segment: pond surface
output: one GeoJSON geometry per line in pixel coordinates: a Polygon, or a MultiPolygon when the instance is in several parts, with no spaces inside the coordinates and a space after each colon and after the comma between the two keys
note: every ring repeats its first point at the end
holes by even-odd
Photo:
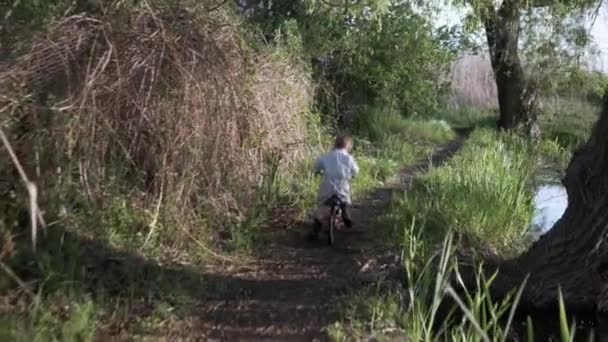
{"type": "Polygon", "coordinates": [[[568,196],[566,190],[563,186],[554,184],[550,185],[542,185],[537,188],[534,199],[535,212],[532,223],[532,235],[537,238],[550,230],[553,226],[563,215],[566,209],[568,202],[568,196]]]}

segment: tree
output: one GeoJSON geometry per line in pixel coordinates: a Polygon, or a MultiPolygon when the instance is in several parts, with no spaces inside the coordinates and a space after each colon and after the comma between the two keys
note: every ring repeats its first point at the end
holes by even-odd
{"type": "Polygon", "coordinates": [[[548,233],[544,235],[525,253],[514,259],[499,263],[499,275],[496,281],[495,295],[502,296],[507,291],[518,286],[529,276],[523,298],[523,302],[535,309],[548,309],[555,308],[557,304],[558,292],[560,288],[565,302],[570,312],[594,312],[608,313],[608,133],[608,95],[605,94],[602,113],[588,142],[575,153],[567,169],[563,182],[567,189],[569,200],[568,207],[563,217],[548,233]]]}
{"type": "MultiPolygon", "coordinates": [[[[561,19],[578,10],[584,11],[600,1],[598,0],[563,0],[546,0],[542,1],[514,0],[503,0],[498,2],[491,0],[465,0],[464,4],[471,5],[476,18],[482,25],[484,29],[498,92],[498,98],[500,117],[498,127],[507,130],[520,128],[529,129],[535,124],[539,111],[538,105],[539,86],[535,79],[526,75],[524,64],[520,58],[522,23],[522,17],[525,11],[544,11],[544,14],[558,19],[554,22],[559,23],[561,19]]],[[[543,44],[543,49],[550,45],[552,50],[563,48],[554,44],[543,44]]],[[[570,21],[569,24],[574,25],[581,24],[570,21]]]]}

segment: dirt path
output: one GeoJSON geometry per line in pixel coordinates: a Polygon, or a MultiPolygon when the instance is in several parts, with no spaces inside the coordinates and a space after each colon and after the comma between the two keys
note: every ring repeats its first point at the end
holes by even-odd
{"type": "Polygon", "coordinates": [[[312,243],[306,240],[307,227],[295,228],[284,232],[267,244],[257,260],[233,269],[228,267],[209,270],[213,273],[217,272],[226,287],[237,290],[234,296],[206,302],[201,310],[204,314],[196,325],[205,329],[205,335],[200,336],[200,340],[231,341],[299,341],[326,340],[324,329],[327,325],[339,319],[334,309],[336,305],[344,296],[377,280],[383,273],[390,272],[391,266],[400,267],[395,255],[385,251],[373,241],[373,220],[389,205],[393,192],[402,190],[413,177],[426,171],[431,164],[438,165],[450,158],[461,147],[461,139],[443,146],[430,158],[402,170],[398,176],[384,188],[379,188],[364,200],[353,204],[353,216],[357,225],[353,230],[339,233],[336,238],[336,245],[330,248],[323,242],[312,243]]]}

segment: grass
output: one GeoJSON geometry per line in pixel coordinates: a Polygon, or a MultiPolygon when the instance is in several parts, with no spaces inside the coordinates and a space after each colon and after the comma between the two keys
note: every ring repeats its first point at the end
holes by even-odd
{"type": "MultiPolygon", "coordinates": [[[[398,340],[417,341],[481,341],[502,342],[510,340],[515,336],[527,335],[526,341],[532,342],[536,340],[533,320],[529,315],[524,323],[516,316],[523,292],[527,284],[526,280],[503,298],[495,299],[490,290],[497,275],[486,277],[480,270],[473,274],[473,286],[469,283],[467,288],[463,281],[463,274],[453,253],[457,246],[449,233],[443,241],[442,247],[429,255],[423,236],[420,232],[424,227],[413,224],[404,227],[404,249],[414,253],[404,253],[403,260],[407,276],[404,280],[403,290],[391,290],[380,284],[363,290],[345,300],[339,310],[345,320],[329,325],[328,332],[333,341],[371,340],[388,341],[398,340]],[[423,265],[418,262],[421,258],[427,260],[423,265]],[[412,245],[420,248],[411,249],[412,245]]],[[[561,337],[561,341],[573,341],[576,325],[570,324],[560,293],[556,301],[560,307],[555,317],[559,323],[560,331],[551,337],[561,337]]]]}
{"type": "Polygon", "coordinates": [[[455,133],[447,122],[440,120],[430,120],[418,117],[411,117],[407,118],[399,113],[392,110],[380,107],[362,107],[355,115],[353,125],[353,129],[356,134],[367,139],[372,142],[381,142],[389,137],[398,137],[406,141],[418,143],[442,143],[450,140],[455,137],[455,133]]]}
{"type": "Polygon", "coordinates": [[[454,231],[464,238],[469,245],[483,249],[488,248],[498,251],[507,251],[515,245],[520,245],[527,232],[527,228],[532,216],[532,192],[529,186],[536,163],[536,153],[524,139],[511,135],[501,135],[485,129],[480,129],[473,133],[459,154],[443,167],[430,170],[427,174],[418,178],[413,182],[411,190],[397,201],[389,218],[393,225],[401,225],[405,222],[409,222],[414,218],[424,225],[427,237],[443,237],[446,232],[454,231]]]}
{"type": "Polygon", "coordinates": [[[422,258],[428,258],[422,268],[417,262],[411,263],[410,261],[420,259],[419,253],[427,254],[425,243],[416,239],[421,237],[418,231],[425,228],[412,223],[404,228],[403,236],[410,237],[403,241],[409,246],[417,246],[422,249],[405,248],[414,254],[406,253],[403,259],[407,275],[403,292],[387,290],[380,285],[366,289],[345,301],[340,309],[346,320],[334,324],[328,328],[331,337],[337,341],[363,340],[371,336],[380,340],[389,340],[396,335],[409,341],[434,341],[438,340],[461,341],[505,341],[511,328],[516,308],[522,293],[521,289],[501,300],[493,300],[489,290],[494,278],[485,279],[481,272],[475,274],[476,286],[470,290],[456,290],[452,287],[450,279],[460,279],[458,265],[453,255],[454,245],[449,233],[442,246],[437,252],[422,258]]]}

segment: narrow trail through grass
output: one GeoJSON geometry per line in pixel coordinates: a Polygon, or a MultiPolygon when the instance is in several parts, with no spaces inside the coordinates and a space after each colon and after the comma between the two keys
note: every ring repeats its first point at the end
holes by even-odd
{"type": "Polygon", "coordinates": [[[310,242],[305,238],[309,228],[304,225],[291,229],[272,232],[272,236],[254,260],[237,266],[219,265],[209,266],[205,271],[214,281],[222,282],[222,286],[234,290],[230,296],[205,302],[191,314],[195,321],[189,322],[189,326],[174,330],[189,336],[201,334],[200,338],[209,338],[223,340],[305,341],[326,339],[325,327],[338,320],[337,305],[345,296],[382,279],[394,271],[399,271],[401,267],[397,253],[388,252],[374,237],[374,221],[388,206],[395,191],[402,191],[412,178],[424,172],[432,165],[439,165],[451,158],[462,145],[462,137],[451,142],[440,146],[431,156],[405,168],[383,187],[375,189],[369,196],[353,204],[353,215],[357,227],[337,234],[335,246],[329,247],[323,242],[310,242]]]}

